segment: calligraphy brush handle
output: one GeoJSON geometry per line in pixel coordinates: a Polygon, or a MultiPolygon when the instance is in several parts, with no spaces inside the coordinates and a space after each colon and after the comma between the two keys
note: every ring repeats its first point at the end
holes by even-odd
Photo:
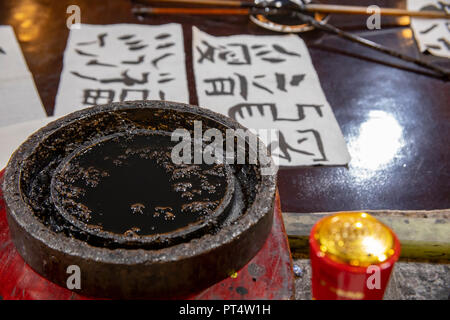
{"type": "MultiPolygon", "coordinates": [[[[190,4],[201,5],[222,6],[244,8],[261,8],[280,9],[280,7],[270,3],[256,4],[252,2],[248,1],[224,0],[139,0],[143,3],[167,3],[190,4]]],[[[367,7],[361,6],[340,5],[324,4],[298,4],[299,9],[306,12],[332,13],[343,14],[349,14],[372,15],[374,11],[367,11],[367,7]]],[[[450,15],[442,11],[414,11],[396,8],[380,8],[379,15],[386,16],[405,16],[425,18],[439,18],[448,19],[450,15]]],[[[204,14],[200,9],[198,14],[204,14]]]]}
{"type": "Polygon", "coordinates": [[[447,80],[450,80],[450,72],[440,67],[420,59],[415,58],[372,41],[368,40],[364,38],[342,30],[327,23],[322,21],[318,21],[311,17],[300,12],[296,12],[295,14],[304,21],[310,24],[316,28],[323,31],[334,34],[338,36],[359,44],[370,48],[383,53],[415,64],[422,67],[435,71],[447,80]]]}
{"type": "Polygon", "coordinates": [[[320,30],[330,33],[359,44],[383,53],[413,63],[417,65],[434,71],[447,80],[450,79],[450,72],[440,67],[422,60],[404,54],[400,52],[364,38],[342,30],[322,21],[318,21],[311,17],[302,13],[300,10],[275,9],[261,8],[256,7],[248,9],[240,8],[133,8],[133,13],[140,14],[191,14],[214,15],[237,15],[260,14],[272,15],[289,14],[295,13],[299,18],[320,30]]]}
{"type": "MultiPolygon", "coordinates": [[[[336,5],[314,4],[304,4],[299,6],[305,11],[309,12],[330,13],[349,14],[372,15],[375,11],[367,11],[368,7],[360,6],[336,5]]],[[[435,18],[448,19],[450,15],[445,12],[441,11],[413,11],[404,9],[392,8],[379,8],[380,15],[385,16],[405,16],[425,18],[435,18]]]]}
{"type": "Polygon", "coordinates": [[[243,8],[164,8],[150,7],[152,8],[146,7],[139,7],[131,9],[134,14],[153,14],[151,15],[160,14],[167,14],[184,15],[188,14],[197,15],[250,15],[249,9],[243,8]]]}

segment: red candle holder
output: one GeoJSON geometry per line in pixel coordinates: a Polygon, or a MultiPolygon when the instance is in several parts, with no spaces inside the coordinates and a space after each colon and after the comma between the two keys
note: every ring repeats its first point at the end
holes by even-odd
{"type": "Polygon", "coordinates": [[[359,212],[342,212],[324,218],[315,224],[311,231],[309,240],[310,244],[310,255],[312,271],[312,293],[313,299],[322,300],[382,300],[392,269],[400,254],[400,242],[392,230],[367,213],[359,212]]]}

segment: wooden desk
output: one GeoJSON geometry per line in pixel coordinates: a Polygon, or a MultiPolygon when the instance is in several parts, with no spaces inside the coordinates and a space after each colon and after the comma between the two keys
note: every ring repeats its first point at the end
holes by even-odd
{"type": "MultiPolygon", "coordinates": [[[[306,167],[280,170],[279,185],[283,212],[315,212],[369,209],[429,210],[450,208],[450,154],[449,150],[450,122],[450,84],[443,81],[407,70],[392,67],[393,58],[361,48],[354,44],[315,31],[302,35],[309,46],[312,59],[324,90],[343,132],[353,158],[348,167],[306,167]]],[[[150,17],[140,20],[131,13],[132,2],[128,0],[105,1],[101,0],[17,0],[0,2],[0,24],[9,24],[13,26],[48,114],[52,114],[61,71],[64,51],[69,31],[66,27],[66,7],[71,4],[80,5],[82,23],[97,24],[130,23],[157,24],[176,22],[183,24],[190,92],[190,103],[197,104],[191,60],[191,27],[194,25],[209,33],[216,35],[239,34],[272,34],[250,23],[247,17],[167,16],[150,17]]],[[[382,30],[367,31],[365,16],[333,16],[330,22],[351,31],[361,33],[371,39],[413,55],[419,54],[410,27],[398,25],[408,23],[406,19],[390,18],[382,19],[382,30]]],[[[404,1],[384,0],[359,0],[358,5],[377,4],[381,6],[404,7],[404,1]]],[[[450,67],[450,63],[444,59],[430,58],[444,64],[450,67]]],[[[357,1],[341,0],[341,4],[355,4],[357,1]]],[[[406,68],[416,68],[403,63],[406,68]]],[[[323,2],[334,3],[329,0],[323,2]]]]}

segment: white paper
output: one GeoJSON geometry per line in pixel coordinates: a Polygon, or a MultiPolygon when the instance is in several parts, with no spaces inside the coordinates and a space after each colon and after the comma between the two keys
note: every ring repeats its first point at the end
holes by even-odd
{"type": "Polygon", "coordinates": [[[182,28],[180,24],[170,24],[154,26],[128,24],[106,25],[90,25],[82,24],[80,29],[72,29],[70,33],[64,56],[64,66],[56,99],[55,114],[60,116],[96,104],[103,104],[115,101],[134,100],[166,100],[189,103],[189,97],[185,66],[184,46],[182,28]]]}
{"type": "Polygon", "coordinates": [[[55,119],[54,117],[48,117],[35,120],[23,122],[16,124],[4,127],[0,127],[0,171],[4,168],[9,160],[10,157],[15,150],[33,133],[39,129],[55,119]]]}
{"type": "MultiPolygon", "coordinates": [[[[427,51],[434,55],[450,58],[450,21],[447,19],[431,19],[411,18],[411,25],[420,50],[423,52],[427,51]]],[[[440,0],[407,0],[407,9],[416,11],[427,10],[427,11],[436,10],[450,12],[450,1],[440,0]]]]}
{"type": "Polygon", "coordinates": [[[31,74],[28,69],[19,45],[15,37],[14,32],[11,26],[0,26],[0,127],[24,121],[46,117],[46,114],[37,91],[31,74]]]}
{"type": "Polygon", "coordinates": [[[342,133],[322,89],[305,43],[296,35],[274,36],[262,36],[240,35],[224,37],[213,37],[193,27],[193,60],[199,105],[233,118],[249,129],[279,129],[279,146],[274,155],[279,157],[279,164],[283,166],[317,165],[343,165],[349,163],[350,157],[342,133]]]}

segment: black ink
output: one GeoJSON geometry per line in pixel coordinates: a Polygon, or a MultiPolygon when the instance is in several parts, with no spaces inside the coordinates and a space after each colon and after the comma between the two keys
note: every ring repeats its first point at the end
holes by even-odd
{"type": "MultiPolygon", "coordinates": [[[[298,148],[295,148],[289,144],[287,142],[282,132],[279,132],[279,141],[278,141],[280,152],[281,150],[280,158],[286,159],[289,163],[292,159],[290,152],[293,152],[309,156],[314,156],[314,153],[309,152],[298,148]]],[[[322,157],[317,159],[313,159],[313,161],[326,161],[326,159],[323,151],[323,147],[319,133],[315,130],[304,130],[306,131],[296,130],[300,133],[312,132],[315,138],[320,152],[322,157]],[[319,140],[318,142],[317,137],[319,140]]],[[[308,140],[308,138],[303,138],[296,141],[299,145],[304,142],[308,140]]]]}
{"type": "Polygon", "coordinates": [[[450,9],[450,4],[447,4],[440,1],[438,1],[439,7],[436,6],[432,4],[424,6],[425,7],[420,8],[419,12],[420,11],[436,11],[447,12],[448,9],[450,9]]]}
{"type": "Polygon", "coordinates": [[[270,53],[272,51],[266,50],[265,51],[261,51],[257,53],[256,52],[256,56],[262,56],[270,53]]]}
{"type": "Polygon", "coordinates": [[[106,33],[102,33],[97,36],[98,40],[98,43],[100,47],[104,47],[105,45],[105,39],[108,34],[106,33]]]}
{"type": "Polygon", "coordinates": [[[137,84],[145,84],[148,82],[148,78],[149,72],[141,73],[141,79],[139,80],[140,79],[131,78],[128,74],[128,70],[125,70],[125,71],[121,73],[122,77],[122,78],[102,79],[99,81],[102,83],[120,83],[120,82],[128,86],[131,86],[137,84]]]}
{"type": "Polygon", "coordinates": [[[120,97],[120,101],[125,101],[127,97],[130,92],[137,92],[142,94],[142,98],[137,100],[145,100],[147,99],[149,94],[149,90],[147,89],[135,90],[137,89],[123,89],[121,92],[120,97]]]}
{"type": "Polygon", "coordinates": [[[113,90],[91,89],[85,89],[84,91],[84,95],[83,104],[92,105],[109,103],[113,101],[115,93],[113,90]]]}
{"type": "Polygon", "coordinates": [[[132,34],[128,35],[124,35],[117,38],[120,40],[128,40],[134,37],[136,35],[131,35],[132,34]]]}
{"type": "Polygon", "coordinates": [[[277,88],[281,91],[287,92],[286,87],[286,83],[285,74],[275,73],[277,85],[277,88]]]}
{"type": "Polygon", "coordinates": [[[155,48],[158,50],[163,49],[171,47],[175,45],[175,43],[171,42],[169,43],[167,43],[159,45],[155,48]]]}
{"type": "Polygon", "coordinates": [[[245,99],[243,100],[247,100],[248,90],[247,80],[246,80],[245,76],[241,75],[242,74],[235,73],[235,75],[237,75],[240,85],[240,95],[245,99]]]}
{"type": "Polygon", "coordinates": [[[76,44],[81,46],[94,44],[98,42],[98,43],[100,47],[104,47],[105,43],[105,39],[107,35],[107,33],[102,33],[97,36],[97,41],[83,42],[78,43],[76,44]]]}
{"type": "Polygon", "coordinates": [[[165,78],[167,79],[162,79],[158,80],[158,83],[165,83],[175,80],[175,78],[165,78]]]}
{"type": "Polygon", "coordinates": [[[201,50],[199,46],[196,46],[196,50],[200,53],[200,57],[197,62],[200,63],[202,63],[205,59],[210,61],[214,63],[214,55],[216,48],[212,46],[207,42],[203,40],[202,43],[203,44],[207,46],[207,49],[204,51],[201,50]]]}
{"type": "Polygon", "coordinates": [[[234,90],[235,84],[233,79],[231,78],[216,78],[214,79],[205,79],[204,82],[212,84],[212,91],[205,91],[206,96],[207,95],[232,95],[234,94],[234,90]]]}
{"type": "Polygon", "coordinates": [[[313,159],[313,161],[328,161],[327,157],[326,157],[324,149],[322,140],[320,134],[317,130],[311,129],[310,130],[306,130],[302,131],[303,130],[297,130],[297,132],[301,133],[305,133],[309,132],[313,133],[315,139],[320,153],[321,157],[316,159],[313,159]]]}
{"type": "Polygon", "coordinates": [[[196,50],[199,52],[200,56],[197,62],[201,64],[204,60],[208,60],[214,63],[215,61],[215,54],[218,50],[218,58],[223,61],[230,65],[251,65],[251,60],[250,53],[247,45],[243,44],[235,43],[228,44],[226,47],[224,46],[215,47],[211,45],[206,41],[202,40],[201,44],[207,47],[203,50],[199,47],[201,46],[196,46],[196,50]],[[228,50],[231,46],[234,49],[238,48],[238,51],[228,50]]]}
{"type": "Polygon", "coordinates": [[[276,104],[272,103],[240,103],[230,108],[228,112],[228,116],[235,120],[237,120],[236,114],[239,114],[241,118],[245,118],[242,110],[247,110],[248,114],[253,117],[253,112],[256,108],[260,115],[264,116],[265,114],[264,108],[269,110],[267,111],[271,114],[273,122],[286,121],[303,121],[306,117],[305,112],[305,108],[313,108],[319,117],[323,117],[322,109],[323,105],[305,104],[296,104],[298,117],[289,118],[283,118],[279,117],[277,109],[276,104]]]}
{"type": "Polygon", "coordinates": [[[433,24],[432,26],[422,31],[420,31],[420,34],[426,34],[433,30],[434,29],[439,25],[437,24],[433,24]]]}
{"type": "Polygon", "coordinates": [[[296,56],[300,57],[300,54],[293,52],[291,52],[287,50],[281,46],[276,44],[273,44],[273,48],[280,53],[283,54],[291,56],[296,56]]]}
{"type": "Polygon", "coordinates": [[[438,45],[430,44],[426,44],[427,49],[441,50],[440,49],[442,48],[438,45]]]}
{"type": "MultiPolygon", "coordinates": [[[[275,88],[270,88],[269,86],[265,85],[263,80],[267,76],[263,74],[255,75],[253,77],[253,81],[247,79],[244,75],[238,73],[234,73],[235,76],[237,76],[240,89],[240,93],[241,97],[247,100],[248,96],[248,84],[251,81],[251,85],[258,89],[265,91],[273,96],[275,88]]],[[[205,83],[213,83],[213,90],[209,91],[209,95],[232,95],[235,93],[230,90],[220,90],[221,86],[217,84],[216,86],[214,83],[215,81],[222,82],[222,87],[226,82],[230,83],[229,88],[234,88],[235,83],[234,79],[230,78],[212,78],[208,79],[204,79],[205,83]]],[[[277,86],[276,88],[280,91],[287,92],[288,90],[288,84],[286,79],[286,75],[282,73],[275,73],[274,75],[277,86]]],[[[292,86],[297,86],[304,80],[305,74],[292,75],[289,85],[292,86]]],[[[274,83],[271,81],[266,81],[270,85],[274,83]]]]}
{"type": "Polygon", "coordinates": [[[99,46],[102,47],[105,45],[105,41],[104,40],[107,35],[107,33],[103,33],[98,35],[99,46]]]}
{"type": "Polygon", "coordinates": [[[148,83],[148,80],[149,72],[145,72],[141,73],[141,79],[139,79],[133,78],[128,75],[128,70],[126,70],[121,73],[122,78],[120,78],[98,79],[94,77],[88,76],[83,75],[75,71],[71,71],[72,74],[83,79],[98,81],[101,83],[122,83],[127,86],[132,86],[136,84],[144,84],[148,83]]]}
{"type": "Polygon", "coordinates": [[[268,88],[254,81],[251,83],[256,87],[261,89],[271,94],[275,93],[274,92],[268,88]]]}
{"type": "Polygon", "coordinates": [[[274,117],[274,121],[300,121],[305,119],[305,111],[304,113],[305,108],[310,107],[308,108],[313,108],[319,116],[319,117],[323,117],[323,114],[321,108],[323,107],[322,105],[302,104],[297,104],[298,117],[296,118],[279,118],[278,116],[274,117]]]}
{"type": "Polygon", "coordinates": [[[133,41],[125,42],[126,45],[134,45],[132,46],[140,44],[142,41],[143,40],[137,40],[133,41]]]}
{"type": "Polygon", "coordinates": [[[447,50],[450,51],[450,43],[444,38],[439,38],[438,41],[444,44],[447,50]]]}
{"type": "Polygon", "coordinates": [[[297,86],[299,85],[301,81],[303,81],[306,75],[304,74],[299,74],[297,75],[293,75],[290,83],[291,86],[297,86]]]}
{"type": "Polygon", "coordinates": [[[78,46],[83,46],[87,45],[94,44],[98,41],[93,40],[95,41],[86,42],[82,42],[75,44],[78,46]]]}
{"type": "Polygon", "coordinates": [[[238,115],[242,118],[244,118],[243,109],[247,110],[248,114],[252,116],[253,116],[253,109],[257,108],[256,109],[263,117],[265,113],[264,110],[265,107],[268,107],[270,112],[272,113],[272,118],[275,119],[277,118],[277,112],[276,105],[272,103],[243,103],[235,105],[228,110],[228,116],[235,120],[237,120],[236,114],[240,114],[238,115]]]}
{"type": "Polygon", "coordinates": [[[144,61],[145,55],[142,55],[138,57],[138,60],[132,61],[123,61],[120,63],[125,64],[134,64],[134,65],[142,63],[144,61]]]}
{"type": "Polygon", "coordinates": [[[162,33],[164,34],[160,34],[155,37],[155,39],[160,40],[165,39],[171,37],[171,35],[167,33],[162,33]]]}
{"type": "Polygon", "coordinates": [[[115,65],[106,63],[102,63],[100,62],[96,59],[92,60],[91,60],[85,65],[91,65],[89,66],[93,65],[97,66],[114,67],[118,67],[115,65]]]}
{"type": "Polygon", "coordinates": [[[233,44],[229,44],[229,46],[234,47],[239,47],[241,50],[243,56],[243,60],[241,61],[237,59],[234,59],[228,62],[228,64],[233,65],[250,65],[251,63],[251,59],[249,50],[247,45],[242,44],[232,43],[233,44]]]}
{"type": "Polygon", "coordinates": [[[162,60],[170,56],[175,55],[172,53],[166,53],[161,56],[156,58],[151,61],[152,65],[156,66],[154,67],[157,68],[158,68],[157,64],[162,60]]]}
{"type": "Polygon", "coordinates": [[[79,54],[79,55],[93,57],[97,57],[98,55],[85,52],[81,50],[77,49],[75,49],[75,52],[79,54]]]}
{"type": "Polygon", "coordinates": [[[147,45],[141,45],[139,46],[131,46],[130,45],[129,50],[134,51],[141,50],[149,46],[147,45]]]}
{"type": "Polygon", "coordinates": [[[285,59],[277,58],[262,58],[262,60],[272,63],[280,63],[286,61],[285,59]]]}
{"type": "Polygon", "coordinates": [[[126,41],[125,44],[126,45],[128,46],[128,50],[132,51],[136,51],[141,50],[149,46],[146,44],[141,44],[142,42],[142,40],[137,40],[127,41],[125,40],[129,40],[135,37],[135,35],[129,34],[130,35],[125,35],[118,38],[118,39],[126,41]]]}
{"type": "Polygon", "coordinates": [[[85,76],[75,71],[71,71],[70,73],[72,73],[74,75],[83,79],[85,79],[97,81],[97,78],[88,76],[85,76]]]}
{"type": "Polygon", "coordinates": [[[254,49],[259,49],[265,47],[265,45],[252,45],[251,48],[254,49]]]}

